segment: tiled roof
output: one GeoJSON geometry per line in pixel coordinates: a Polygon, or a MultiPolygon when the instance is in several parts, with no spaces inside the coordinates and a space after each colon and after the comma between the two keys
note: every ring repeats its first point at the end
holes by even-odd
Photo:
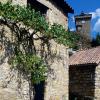
{"type": "Polygon", "coordinates": [[[74,54],[70,57],[69,64],[70,66],[77,65],[81,65],[94,64],[99,64],[100,62],[100,46],[98,46],[98,47],[86,50],[79,51],[74,54]]]}

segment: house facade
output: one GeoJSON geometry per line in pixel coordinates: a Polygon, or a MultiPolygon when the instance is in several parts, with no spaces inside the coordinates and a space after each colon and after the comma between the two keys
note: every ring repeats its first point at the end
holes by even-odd
{"type": "Polygon", "coordinates": [[[18,4],[22,6],[27,6],[28,4],[32,6],[31,7],[35,9],[36,11],[40,11],[42,15],[43,14],[46,18],[47,20],[51,25],[55,23],[60,24],[64,26],[64,29],[65,27],[67,31],[68,27],[68,13],[74,13],[74,10],[67,4],[69,3],[67,3],[63,0],[58,0],[60,1],[56,0],[1,0],[1,2],[10,1],[14,4],[16,4],[14,5],[18,4]]]}
{"type": "MultiPolygon", "coordinates": [[[[34,100],[68,100],[69,95],[68,92],[69,79],[68,68],[68,54],[67,49],[65,46],[58,44],[53,40],[50,41],[50,47],[52,56],[51,59],[49,54],[47,57],[48,52],[44,53],[48,60],[47,63],[48,63],[50,68],[50,72],[48,74],[47,81],[46,79],[45,86],[43,83],[39,85],[35,85],[34,87],[30,86],[30,82],[27,80],[20,74],[16,70],[12,70],[10,69],[11,67],[8,62],[10,56],[12,52],[12,33],[11,29],[4,25],[0,24],[0,48],[1,46],[0,55],[0,100],[33,100],[34,97],[34,100]],[[35,89],[35,93],[34,91],[35,89]]],[[[34,8],[36,11],[40,11],[40,13],[44,15],[47,20],[51,25],[54,23],[60,24],[64,26],[66,29],[67,31],[68,27],[68,16],[67,18],[68,13],[73,13],[73,9],[66,3],[62,0],[39,0],[0,0],[0,2],[4,2],[11,1],[13,5],[14,4],[18,4],[22,6],[27,6],[29,3],[33,9],[34,8]]],[[[39,41],[35,41],[36,50],[39,52],[38,55],[41,51],[41,42],[39,41]]],[[[47,47],[45,47],[45,50],[47,51],[47,47]]]]}
{"type": "MultiPolygon", "coordinates": [[[[45,13],[44,13],[47,20],[51,25],[55,23],[60,24],[63,26],[64,26],[64,29],[65,27],[67,31],[68,27],[68,13],[73,13],[73,9],[66,3],[65,4],[64,0],[58,0],[60,1],[56,0],[36,0],[36,2],[41,3],[39,4],[48,8],[45,8],[46,12],[45,10],[45,13]]],[[[37,5],[38,9],[40,6],[38,7],[37,5]]],[[[42,6],[41,10],[43,8],[42,6]]],[[[31,1],[33,0],[29,0],[31,1]]],[[[34,3],[33,4],[34,6],[34,3]]]]}
{"type": "Polygon", "coordinates": [[[69,72],[69,91],[70,99],[68,100],[100,100],[100,46],[98,46],[98,47],[90,49],[79,51],[74,54],[70,57],[69,72]]]}

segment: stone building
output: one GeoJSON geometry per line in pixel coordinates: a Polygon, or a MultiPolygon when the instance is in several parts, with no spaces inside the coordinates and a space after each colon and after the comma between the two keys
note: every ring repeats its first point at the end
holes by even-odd
{"type": "Polygon", "coordinates": [[[79,45],[80,43],[80,48],[84,48],[82,49],[86,48],[90,48],[91,46],[91,21],[92,15],[90,14],[86,14],[82,12],[80,15],[76,15],[75,18],[76,31],[79,35],[80,33],[81,39],[80,37],[80,42],[79,45]]]}
{"type": "Polygon", "coordinates": [[[100,46],[98,46],[98,47],[90,49],[79,51],[74,54],[70,57],[69,72],[69,91],[70,99],[68,100],[100,100],[100,46]]]}
{"type": "Polygon", "coordinates": [[[68,28],[68,16],[67,18],[68,14],[69,13],[73,13],[74,12],[72,8],[67,4],[69,3],[67,3],[63,0],[28,0],[28,2],[31,6],[32,5],[33,8],[39,11],[43,14],[44,14],[48,22],[52,25],[53,23],[57,23],[63,25],[67,30],[68,28]]]}
{"type": "MultiPolygon", "coordinates": [[[[65,46],[58,44],[53,40],[50,41],[50,45],[52,57],[47,59],[49,60],[47,61],[50,66],[50,72],[48,73],[48,77],[46,81],[44,86],[40,84],[41,85],[35,85],[33,89],[33,87],[30,87],[30,82],[24,78],[25,77],[21,75],[15,70],[11,70],[11,67],[8,62],[9,58],[9,57],[12,53],[13,48],[12,43],[13,45],[12,36],[12,31],[8,27],[1,24],[0,27],[0,100],[42,100],[68,100],[68,82],[69,84],[68,75],[68,54],[67,49],[65,46]],[[2,30],[4,30],[2,35],[2,30]],[[35,92],[34,94],[34,90],[35,88],[35,92]]],[[[67,18],[68,13],[73,13],[73,10],[68,4],[63,1],[65,0],[50,0],[52,1],[44,0],[4,0],[0,0],[0,2],[4,2],[11,1],[13,5],[14,4],[18,4],[23,6],[27,6],[29,3],[36,11],[40,11],[46,18],[49,23],[50,21],[50,24],[57,23],[63,25],[67,30],[68,28],[68,16],[67,18]]],[[[36,50],[39,52],[41,52],[41,44],[40,40],[35,42],[36,50]]],[[[43,54],[47,55],[48,53],[47,51],[43,54]]],[[[47,50],[47,47],[44,48],[47,50]]]]}
{"type": "Polygon", "coordinates": [[[74,13],[74,10],[67,4],[69,3],[67,3],[63,0],[1,0],[1,2],[6,1],[12,1],[13,4],[18,4],[22,6],[27,6],[29,3],[32,7],[33,8],[37,11],[40,11],[41,13],[41,14],[45,15],[46,18],[48,22],[52,25],[54,23],[60,24],[64,26],[66,29],[67,31],[68,27],[68,13],[74,13]]]}

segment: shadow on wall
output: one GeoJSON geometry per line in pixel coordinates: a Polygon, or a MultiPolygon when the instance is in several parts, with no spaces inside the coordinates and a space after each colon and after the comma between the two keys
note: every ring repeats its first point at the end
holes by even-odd
{"type": "Polygon", "coordinates": [[[45,82],[44,81],[39,84],[35,84],[34,86],[35,94],[34,100],[44,100],[44,92],[45,86],[45,82]]]}
{"type": "Polygon", "coordinates": [[[44,5],[35,0],[28,0],[27,3],[28,4],[33,8],[31,9],[35,9],[35,11],[39,11],[42,15],[45,15],[47,13],[48,7],[47,7],[44,5]]]}
{"type": "Polygon", "coordinates": [[[93,66],[87,65],[85,66],[70,66],[69,71],[69,100],[94,100],[95,98],[94,99],[95,85],[95,67],[97,66],[93,66]]]}
{"type": "MultiPolygon", "coordinates": [[[[5,29],[4,27],[6,26],[2,26],[1,24],[0,29],[0,49],[1,47],[0,56],[0,65],[2,65],[7,57],[8,59],[8,63],[11,57],[14,53],[14,50],[15,46],[14,42],[13,42],[8,38],[7,33],[8,33],[5,29]]],[[[37,84],[33,85],[33,84],[29,82],[29,90],[30,100],[33,100],[33,97],[31,97],[32,95],[32,91],[35,91],[34,95],[33,93],[34,97],[34,100],[43,100],[44,98],[44,92],[45,82],[44,81],[42,82],[41,83],[36,85],[37,84]],[[33,89],[35,90],[32,90],[33,89]]],[[[7,83],[9,84],[11,82],[8,81],[7,83]]],[[[19,76],[20,74],[20,72],[18,71],[19,76]]],[[[21,83],[20,80],[18,85],[21,83]]],[[[9,29],[9,30],[11,29],[7,27],[5,27],[9,29]]],[[[24,49],[27,51],[28,51],[28,49],[24,49]]],[[[23,77],[27,79],[25,76],[23,77]]],[[[12,34],[14,33],[10,34],[13,36],[12,34]]],[[[29,48],[29,46],[26,47],[29,48]]],[[[13,79],[9,80],[12,81],[12,80],[13,79]]],[[[11,70],[12,72],[12,67],[11,70]]]]}
{"type": "Polygon", "coordinates": [[[13,42],[10,41],[8,37],[4,34],[6,32],[4,28],[5,27],[0,26],[0,44],[1,48],[0,53],[1,51],[0,58],[0,65],[4,63],[4,61],[7,57],[10,58],[10,57],[13,53],[14,51],[14,47],[12,46],[14,46],[13,42]]]}

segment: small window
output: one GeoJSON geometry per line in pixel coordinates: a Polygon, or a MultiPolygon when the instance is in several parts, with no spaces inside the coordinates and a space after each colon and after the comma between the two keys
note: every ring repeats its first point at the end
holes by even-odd
{"type": "Polygon", "coordinates": [[[85,20],[82,20],[82,24],[86,23],[85,22],[85,20]]]}
{"type": "Polygon", "coordinates": [[[81,27],[78,27],[78,31],[81,31],[81,27]]]}
{"type": "Polygon", "coordinates": [[[28,1],[28,5],[29,3],[33,10],[34,9],[36,10],[34,11],[39,11],[42,15],[46,16],[46,15],[48,8],[48,7],[39,2],[35,0],[28,0],[27,3],[28,1]]]}
{"type": "Polygon", "coordinates": [[[76,25],[77,31],[81,31],[82,30],[82,26],[80,25],[78,25],[77,27],[76,25]]]}

